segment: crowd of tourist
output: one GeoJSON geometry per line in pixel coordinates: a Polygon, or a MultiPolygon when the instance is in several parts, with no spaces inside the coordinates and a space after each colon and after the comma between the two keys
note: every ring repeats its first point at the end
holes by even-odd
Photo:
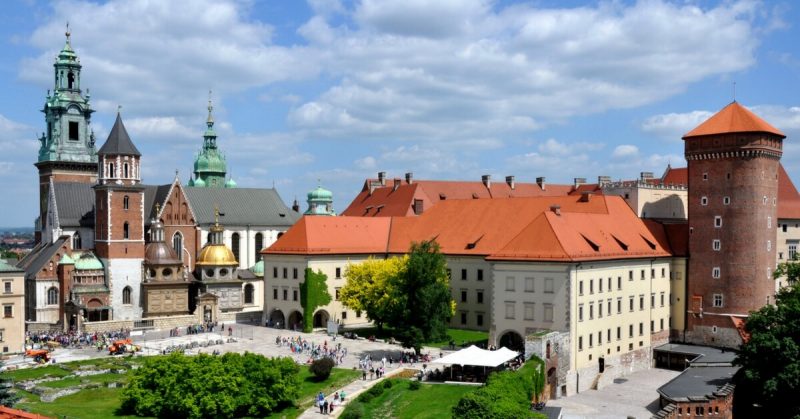
{"type": "Polygon", "coordinates": [[[345,401],[346,394],[344,390],[336,391],[330,401],[327,399],[322,391],[319,392],[316,398],[316,404],[319,408],[321,414],[333,414],[336,406],[342,405],[345,401]]]}
{"type": "Polygon", "coordinates": [[[75,331],[63,332],[36,332],[26,331],[26,348],[42,347],[47,346],[75,347],[79,348],[85,346],[95,346],[99,348],[105,347],[111,342],[116,340],[128,338],[130,335],[130,330],[126,329],[121,329],[117,331],[103,332],[84,332],[80,333],[75,331]]]}
{"type": "Polygon", "coordinates": [[[278,336],[275,340],[276,345],[280,347],[286,347],[294,354],[300,355],[305,354],[309,355],[306,363],[310,364],[313,360],[327,357],[333,359],[336,365],[342,365],[347,354],[347,348],[342,347],[341,343],[328,345],[327,339],[321,344],[316,344],[312,341],[304,339],[300,336],[292,337],[284,337],[278,336]]]}

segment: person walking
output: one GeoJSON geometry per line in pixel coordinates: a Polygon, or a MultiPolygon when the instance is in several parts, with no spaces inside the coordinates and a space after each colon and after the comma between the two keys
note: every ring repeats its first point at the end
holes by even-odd
{"type": "Polygon", "coordinates": [[[346,401],[345,400],[346,394],[344,390],[341,390],[339,394],[339,397],[342,404],[346,401]]]}

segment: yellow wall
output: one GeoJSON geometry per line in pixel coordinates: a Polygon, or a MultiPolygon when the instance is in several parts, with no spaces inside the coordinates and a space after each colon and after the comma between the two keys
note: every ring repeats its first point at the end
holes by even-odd
{"type": "Polygon", "coordinates": [[[25,326],[24,317],[25,313],[24,302],[24,272],[0,272],[0,299],[0,303],[3,307],[3,312],[0,312],[0,330],[2,330],[2,341],[0,341],[0,349],[4,353],[16,353],[24,351],[25,331],[25,326]],[[6,318],[4,314],[6,305],[11,307],[11,316],[6,318]],[[6,284],[10,283],[10,292],[6,292],[6,284]]]}

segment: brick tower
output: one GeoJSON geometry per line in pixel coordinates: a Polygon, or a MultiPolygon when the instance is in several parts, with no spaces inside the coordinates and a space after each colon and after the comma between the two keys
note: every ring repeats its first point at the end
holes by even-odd
{"type": "Polygon", "coordinates": [[[48,130],[39,138],[40,146],[36,166],[39,172],[40,206],[36,228],[36,242],[41,241],[43,231],[47,228],[46,222],[47,201],[51,182],[74,182],[94,184],[97,178],[97,156],[94,137],[90,127],[91,114],[95,111],[90,108],[88,88],[85,96],[82,92],[80,75],[82,67],[79,58],[71,46],[69,29],[66,31],[66,44],[56,58],[54,65],[55,79],[53,94],[48,92],[43,110],[48,130]]]}
{"type": "Polygon", "coordinates": [[[95,186],[95,250],[106,269],[106,280],[111,292],[111,304],[114,308],[113,317],[118,320],[140,318],[142,313],[140,296],[145,244],[144,237],[144,188],[141,184],[140,173],[140,153],[132,143],[118,113],[117,118],[107,140],[98,152],[99,162],[98,182],[95,186]]]}
{"type": "Polygon", "coordinates": [[[687,325],[686,340],[694,343],[737,348],[742,339],[736,327],[750,312],[774,301],[775,284],[772,275],[776,259],[775,241],[776,233],[779,159],[782,154],[782,141],[785,135],[735,101],[684,136],[685,144],[685,156],[688,163],[690,252],[687,287],[687,325]]]}

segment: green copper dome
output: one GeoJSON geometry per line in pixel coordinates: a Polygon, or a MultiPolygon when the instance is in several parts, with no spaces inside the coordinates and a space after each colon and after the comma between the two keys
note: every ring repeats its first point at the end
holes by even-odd
{"type": "Polygon", "coordinates": [[[79,257],[75,263],[75,270],[102,270],[103,266],[101,262],[91,253],[88,252],[83,254],[79,257]]]}
{"type": "Polygon", "coordinates": [[[225,182],[225,188],[236,188],[237,186],[237,184],[232,178],[225,182]]]}
{"type": "Polygon", "coordinates": [[[189,182],[188,180],[187,186],[192,187],[196,186],[195,185],[194,178],[192,177],[190,177],[189,182]]]}
{"type": "Polygon", "coordinates": [[[325,215],[332,216],[337,215],[333,209],[333,196],[332,192],[319,186],[307,194],[308,209],[305,211],[304,215],[325,215]]]}
{"type": "Polygon", "coordinates": [[[206,185],[202,178],[198,178],[194,180],[193,185],[189,185],[191,186],[198,187],[205,187],[206,185]]]}
{"type": "Polygon", "coordinates": [[[65,253],[62,257],[60,261],[59,260],[59,265],[62,265],[75,264],[75,262],[69,255],[65,253]]]}
{"type": "Polygon", "coordinates": [[[323,188],[319,185],[317,188],[309,192],[307,196],[309,200],[315,200],[332,201],[333,197],[332,192],[323,188]]]}
{"type": "Polygon", "coordinates": [[[255,276],[259,277],[263,277],[264,275],[264,264],[263,260],[259,260],[255,265],[250,268],[250,270],[255,276]]]}
{"type": "Polygon", "coordinates": [[[235,181],[231,186],[225,181],[227,170],[226,160],[224,154],[218,149],[216,141],[217,135],[213,128],[214,122],[211,112],[213,108],[209,98],[207,125],[207,129],[204,133],[204,139],[203,146],[196,158],[194,165],[194,171],[195,179],[194,183],[188,186],[198,187],[235,187],[235,181]]]}

